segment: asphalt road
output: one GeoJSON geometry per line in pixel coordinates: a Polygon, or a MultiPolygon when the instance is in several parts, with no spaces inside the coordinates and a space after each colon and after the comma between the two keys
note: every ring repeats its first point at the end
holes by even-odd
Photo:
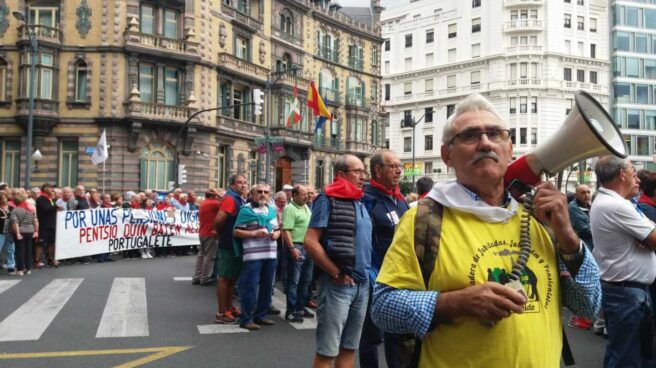
{"type": "MultiPolygon", "coordinates": [[[[196,257],[186,257],[122,260],[113,263],[63,266],[58,268],[35,271],[30,276],[14,277],[0,273],[0,366],[5,368],[22,367],[205,367],[259,367],[310,367],[315,347],[313,321],[307,321],[302,325],[286,323],[281,317],[274,317],[276,324],[251,333],[236,326],[223,327],[212,323],[216,304],[214,287],[192,286],[189,280],[196,257]]],[[[578,367],[602,367],[605,340],[591,332],[566,328],[578,367]]],[[[276,290],[279,304],[285,297],[276,290]]]]}

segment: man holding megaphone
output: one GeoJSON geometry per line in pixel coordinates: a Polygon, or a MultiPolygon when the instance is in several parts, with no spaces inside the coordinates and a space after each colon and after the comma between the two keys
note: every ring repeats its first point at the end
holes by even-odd
{"type": "Polygon", "coordinates": [[[509,195],[503,180],[513,155],[508,127],[488,100],[479,95],[471,95],[459,103],[443,129],[442,159],[455,171],[456,181],[437,184],[425,199],[406,213],[399,224],[392,244],[385,258],[378,278],[372,306],[373,320],[389,333],[410,333],[422,338],[421,349],[412,365],[423,367],[559,367],[562,346],[561,305],[567,306],[578,315],[593,318],[602,304],[598,268],[593,257],[571,227],[566,198],[551,182],[537,183],[532,204],[521,205],[509,195]],[[556,240],[554,244],[545,226],[550,226],[556,240]],[[533,207],[533,216],[529,215],[526,207],[533,207]]]}

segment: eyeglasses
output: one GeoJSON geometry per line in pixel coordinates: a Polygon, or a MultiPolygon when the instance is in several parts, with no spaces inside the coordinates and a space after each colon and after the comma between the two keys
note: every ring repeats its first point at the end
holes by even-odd
{"type": "Polygon", "coordinates": [[[345,170],[345,172],[353,172],[357,174],[355,175],[366,175],[366,170],[362,169],[348,169],[350,170],[345,170]]]}
{"type": "Polygon", "coordinates": [[[393,164],[381,164],[381,166],[388,167],[389,167],[393,170],[399,170],[403,169],[404,165],[400,163],[397,163],[393,164]]]}
{"type": "Polygon", "coordinates": [[[457,134],[451,139],[450,144],[452,144],[457,140],[464,144],[473,144],[479,142],[484,133],[489,141],[496,143],[508,140],[510,133],[510,129],[505,129],[498,127],[491,127],[484,130],[475,129],[475,128],[470,129],[466,129],[457,134]]]}
{"type": "Polygon", "coordinates": [[[270,192],[271,191],[259,190],[255,190],[255,193],[260,194],[269,194],[270,192]]]}

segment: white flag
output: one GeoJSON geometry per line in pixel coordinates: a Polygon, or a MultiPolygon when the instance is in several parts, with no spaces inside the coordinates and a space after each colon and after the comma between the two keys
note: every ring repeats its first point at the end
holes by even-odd
{"type": "Polygon", "coordinates": [[[108,153],[105,129],[103,132],[95,149],[91,157],[91,160],[94,165],[98,165],[108,159],[108,153]]]}

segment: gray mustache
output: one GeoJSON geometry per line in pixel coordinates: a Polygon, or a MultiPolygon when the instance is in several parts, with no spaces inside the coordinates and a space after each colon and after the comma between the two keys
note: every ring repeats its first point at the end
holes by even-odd
{"type": "Polygon", "coordinates": [[[477,151],[474,156],[472,160],[473,164],[483,159],[488,158],[495,160],[497,162],[499,162],[499,158],[497,154],[493,151],[477,151]]]}

